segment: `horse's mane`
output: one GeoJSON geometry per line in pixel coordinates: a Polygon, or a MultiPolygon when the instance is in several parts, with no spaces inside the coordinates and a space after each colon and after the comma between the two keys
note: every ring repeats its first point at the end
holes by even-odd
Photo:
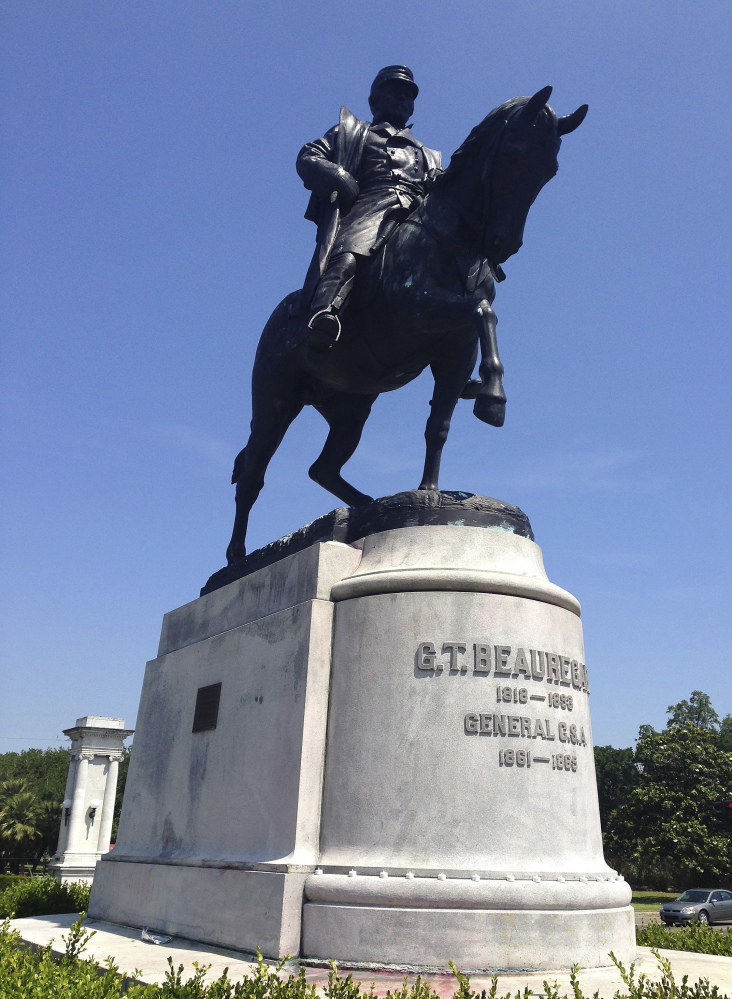
{"type": "MultiPolygon", "coordinates": [[[[480,148],[484,155],[492,155],[506,123],[521,112],[531,98],[527,97],[515,97],[495,108],[476,126],[472,130],[466,139],[453,154],[447,168],[435,179],[433,187],[437,188],[456,179],[473,159],[480,148]]],[[[554,113],[547,105],[544,109],[556,120],[554,113]]]]}

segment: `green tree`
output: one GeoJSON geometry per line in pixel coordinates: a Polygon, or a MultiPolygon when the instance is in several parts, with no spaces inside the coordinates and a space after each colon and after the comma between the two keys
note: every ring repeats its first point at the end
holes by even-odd
{"type": "Polygon", "coordinates": [[[595,746],[594,751],[601,824],[604,832],[607,828],[611,813],[626,799],[633,787],[637,784],[639,775],[634,760],[633,748],[617,749],[611,746],[595,746]]]}
{"type": "Polygon", "coordinates": [[[46,799],[63,802],[69,762],[68,748],[42,749],[35,748],[18,752],[11,752],[0,754],[0,783],[13,779],[22,779],[28,788],[39,800],[46,799]]]}
{"type": "Polygon", "coordinates": [[[39,802],[22,780],[14,779],[0,784],[0,842],[5,850],[12,855],[20,856],[33,851],[41,837],[39,826],[40,813],[39,802]]]}
{"type": "Polygon", "coordinates": [[[121,810],[130,761],[130,748],[123,749],[123,760],[119,762],[118,779],[112,833],[112,842],[116,841],[121,810]]]}
{"type": "Polygon", "coordinates": [[[38,851],[39,855],[54,855],[58,842],[62,813],[62,802],[46,798],[39,803],[39,811],[37,821],[37,826],[40,836],[38,851]]]}
{"type": "Polygon", "coordinates": [[[719,738],[719,742],[720,748],[728,752],[732,752],[732,715],[728,714],[720,721],[719,738]]]}
{"type": "Polygon", "coordinates": [[[7,784],[20,781],[24,791],[32,796],[33,804],[26,798],[17,803],[18,808],[23,807],[29,816],[34,815],[33,821],[26,824],[34,826],[37,835],[20,846],[14,838],[10,838],[0,830],[0,851],[16,855],[31,855],[52,854],[57,846],[61,817],[61,805],[64,798],[69,761],[69,754],[67,748],[35,749],[0,754],[0,783],[7,784]]]}
{"type": "Polygon", "coordinates": [[[697,690],[692,692],[689,701],[683,700],[678,703],[667,708],[667,713],[670,717],[667,723],[667,729],[683,725],[693,725],[703,729],[718,731],[720,722],[717,714],[712,706],[710,696],[697,690]]]}
{"type": "Polygon", "coordinates": [[[639,728],[638,740],[645,738],[654,734],[657,734],[655,729],[651,725],[647,724],[642,724],[639,728]]]}
{"type": "Polygon", "coordinates": [[[634,755],[639,779],[626,798],[610,815],[605,841],[608,855],[638,887],[679,889],[699,884],[724,882],[732,878],[732,835],[717,828],[715,803],[732,794],[732,754],[720,749],[717,731],[705,725],[678,723],[659,733],[646,730],[638,741],[634,755]]]}

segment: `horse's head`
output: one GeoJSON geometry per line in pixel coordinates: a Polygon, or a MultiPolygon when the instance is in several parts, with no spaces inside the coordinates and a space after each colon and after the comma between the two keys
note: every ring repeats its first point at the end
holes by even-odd
{"type": "Polygon", "coordinates": [[[503,106],[507,112],[504,126],[491,161],[485,160],[484,168],[485,195],[483,225],[483,248],[486,256],[495,263],[502,263],[522,246],[525,222],[530,208],[542,188],[558,171],[557,158],[562,136],[578,127],[586,115],[588,105],[583,105],[570,115],[560,119],[547,104],[552,88],[546,87],[530,98],[521,98],[511,103],[512,107],[503,106]]]}
{"type": "Polygon", "coordinates": [[[547,104],[552,88],[546,87],[532,97],[515,98],[492,111],[473,131],[453,157],[447,170],[435,183],[436,191],[443,193],[478,239],[479,251],[494,264],[502,263],[521,248],[527,213],[541,189],[558,171],[557,157],[562,136],[579,127],[587,111],[587,105],[583,105],[570,115],[559,118],[547,104]]]}

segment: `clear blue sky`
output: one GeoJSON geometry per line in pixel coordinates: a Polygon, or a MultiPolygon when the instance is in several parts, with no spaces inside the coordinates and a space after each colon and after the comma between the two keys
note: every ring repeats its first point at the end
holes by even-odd
{"type": "MultiPolygon", "coordinates": [[[[2,109],[2,678],[0,688],[0,751],[59,744],[62,729],[85,713],[122,716],[133,725],[145,661],[155,656],[162,613],[191,599],[222,561],[233,516],[232,460],[248,436],[250,368],[260,331],[275,304],[302,281],[315,237],[293,161],[299,148],[335,123],[341,103],[365,117],[369,83],[380,66],[401,61],[412,67],[420,88],[414,134],[448,156],[481,118],[505,99],[553,84],[552,106],[563,115],[589,102],[586,123],[563,142],[559,172],[532,209],[522,251],[507,263],[495,305],[509,401],[506,425],[500,431],[477,422],[463,402],[446,449],[441,486],[491,495],[520,506],[529,514],[551,578],[582,601],[596,743],[630,745],[641,723],[664,724],[666,706],[702,688],[720,713],[732,712],[730,581],[730,123],[732,11],[728,2],[444,2],[209,2],[5,0],[0,17],[4,101],[2,109]]],[[[367,493],[385,495],[418,485],[430,383],[425,376],[405,390],[381,398],[347,473],[367,493]]],[[[271,541],[340,504],[305,476],[326,435],[321,417],[309,409],[289,431],[252,518],[251,548],[271,541]]]]}

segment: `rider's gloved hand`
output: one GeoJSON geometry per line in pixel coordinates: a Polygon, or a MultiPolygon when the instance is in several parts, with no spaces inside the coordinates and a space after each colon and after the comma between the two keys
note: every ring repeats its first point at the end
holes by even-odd
{"type": "Polygon", "coordinates": [[[352,175],[342,167],[339,166],[334,177],[334,185],[340,199],[344,207],[350,207],[358,196],[360,189],[358,183],[352,175]]]}

